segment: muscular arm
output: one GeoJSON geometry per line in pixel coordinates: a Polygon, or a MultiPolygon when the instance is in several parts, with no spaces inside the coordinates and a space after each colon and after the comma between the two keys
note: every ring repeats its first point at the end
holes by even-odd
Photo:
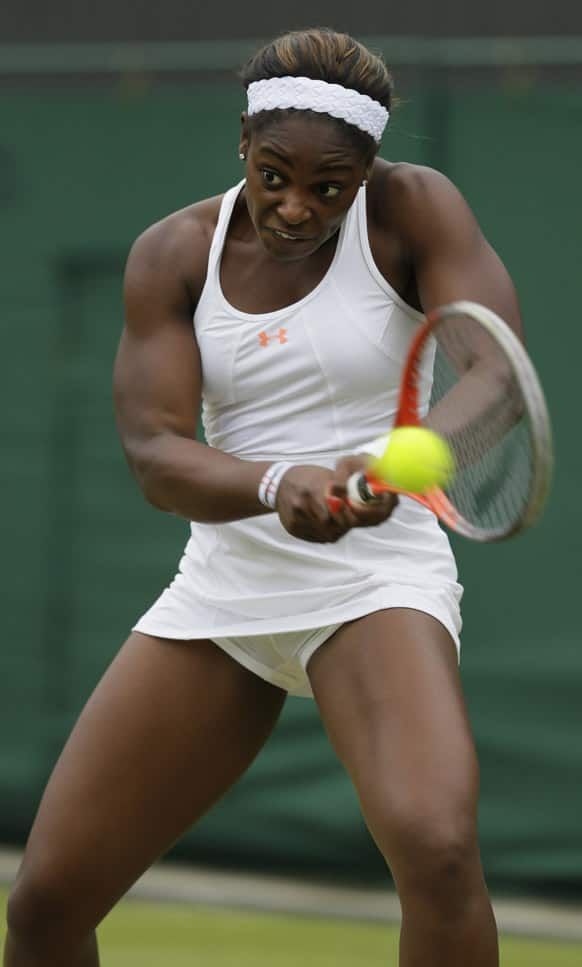
{"type": "Polygon", "coordinates": [[[398,165],[388,174],[386,191],[391,199],[390,210],[394,225],[410,256],[421,306],[424,312],[453,301],[464,299],[483,304],[500,315],[523,340],[523,329],[515,288],[505,267],[482,233],[470,207],[455,186],[442,174],[432,169],[408,165],[398,165]]]}
{"type": "MultiPolygon", "coordinates": [[[[392,207],[400,236],[411,256],[419,299],[425,312],[453,301],[465,299],[485,305],[503,318],[522,341],[523,329],[515,288],[501,260],[484,237],[472,212],[460,193],[444,175],[430,169],[407,166],[398,167],[393,173],[391,189],[395,196],[392,207]]],[[[494,438],[487,441],[487,447],[496,442],[519,418],[521,402],[511,369],[493,341],[485,335],[477,339],[476,326],[469,329],[461,316],[440,328],[437,336],[440,347],[461,379],[428,416],[426,423],[450,434],[457,433],[480,422],[483,430],[488,426],[494,431],[494,438]]],[[[486,448],[486,435],[483,431],[482,445],[486,448]]]]}
{"type": "Polygon", "coordinates": [[[128,462],[147,500],[158,508],[198,522],[223,522],[257,515],[267,512],[257,499],[258,484],[268,464],[243,461],[196,441],[201,395],[201,365],[192,325],[195,298],[184,260],[201,267],[201,287],[208,254],[208,238],[203,229],[184,213],[179,213],[146,231],[135,243],[128,258],[124,287],[126,320],[119,347],[114,369],[114,395],[118,429],[128,462]]]}

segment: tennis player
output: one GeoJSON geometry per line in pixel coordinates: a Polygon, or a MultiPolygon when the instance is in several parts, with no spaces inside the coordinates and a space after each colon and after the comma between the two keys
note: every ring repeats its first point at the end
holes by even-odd
{"type": "Polygon", "coordinates": [[[498,964],[496,928],[483,876],[477,837],[478,766],[458,674],[461,588],[448,539],[429,510],[404,498],[387,497],[370,509],[329,511],[324,497],[329,484],[341,496],[348,472],[364,466],[368,443],[387,431],[393,420],[403,359],[425,311],[460,298],[488,305],[521,332],[514,286],[457,189],[436,170],[378,159],[377,150],[391,111],[392,81],[382,61],[348,36],[320,29],[283,35],[256,54],[242,72],[248,98],[239,145],[243,179],[224,194],[191,205],[147,229],[130,251],[125,280],[126,320],[115,368],[115,393],[121,442],[144,495],[153,506],[191,521],[191,535],[174,580],[142,617],[90,698],[47,785],[9,905],[4,967],[94,967],[99,963],[94,928],[140,875],[228,790],[255,758],[277,721],[287,694],[314,696],[333,746],[354,783],[367,824],[393,875],[402,905],[400,967],[493,967],[498,964]],[[195,441],[200,401],[208,446],[195,441]]]}

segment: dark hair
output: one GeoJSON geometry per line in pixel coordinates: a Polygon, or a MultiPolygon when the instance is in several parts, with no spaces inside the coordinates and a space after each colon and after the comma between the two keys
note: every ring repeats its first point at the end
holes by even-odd
{"type": "MultiPolygon", "coordinates": [[[[276,77],[301,76],[338,84],[369,96],[390,110],[393,100],[393,80],[381,57],[373,53],[349,35],[336,32],[329,28],[314,28],[301,31],[293,31],[280,36],[259,50],[245,65],[240,74],[245,90],[252,82],[276,77]]],[[[372,137],[354,126],[338,119],[333,119],[348,132],[354,144],[364,152],[376,151],[377,146],[372,137]]],[[[287,109],[259,113],[250,119],[250,130],[256,130],[277,115],[284,116],[288,114],[287,109]]]]}

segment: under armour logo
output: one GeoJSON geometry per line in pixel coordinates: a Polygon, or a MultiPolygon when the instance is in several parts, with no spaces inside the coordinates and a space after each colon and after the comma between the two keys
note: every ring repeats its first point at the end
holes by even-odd
{"type": "Polygon", "coordinates": [[[287,330],[284,328],[280,328],[277,335],[268,336],[264,330],[259,333],[259,342],[262,347],[267,347],[269,342],[272,340],[278,340],[281,345],[287,342],[287,330]]]}

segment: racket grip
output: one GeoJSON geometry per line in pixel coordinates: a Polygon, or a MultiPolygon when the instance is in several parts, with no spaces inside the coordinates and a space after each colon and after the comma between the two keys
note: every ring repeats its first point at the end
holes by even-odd
{"type": "Polygon", "coordinates": [[[381,498],[374,492],[364,473],[355,473],[347,480],[347,493],[350,504],[357,506],[366,506],[381,498]]]}
{"type": "Polygon", "coordinates": [[[343,500],[339,497],[331,494],[327,494],[326,499],[327,504],[329,511],[333,514],[338,513],[341,511],[344,504],[343,500]]]}

